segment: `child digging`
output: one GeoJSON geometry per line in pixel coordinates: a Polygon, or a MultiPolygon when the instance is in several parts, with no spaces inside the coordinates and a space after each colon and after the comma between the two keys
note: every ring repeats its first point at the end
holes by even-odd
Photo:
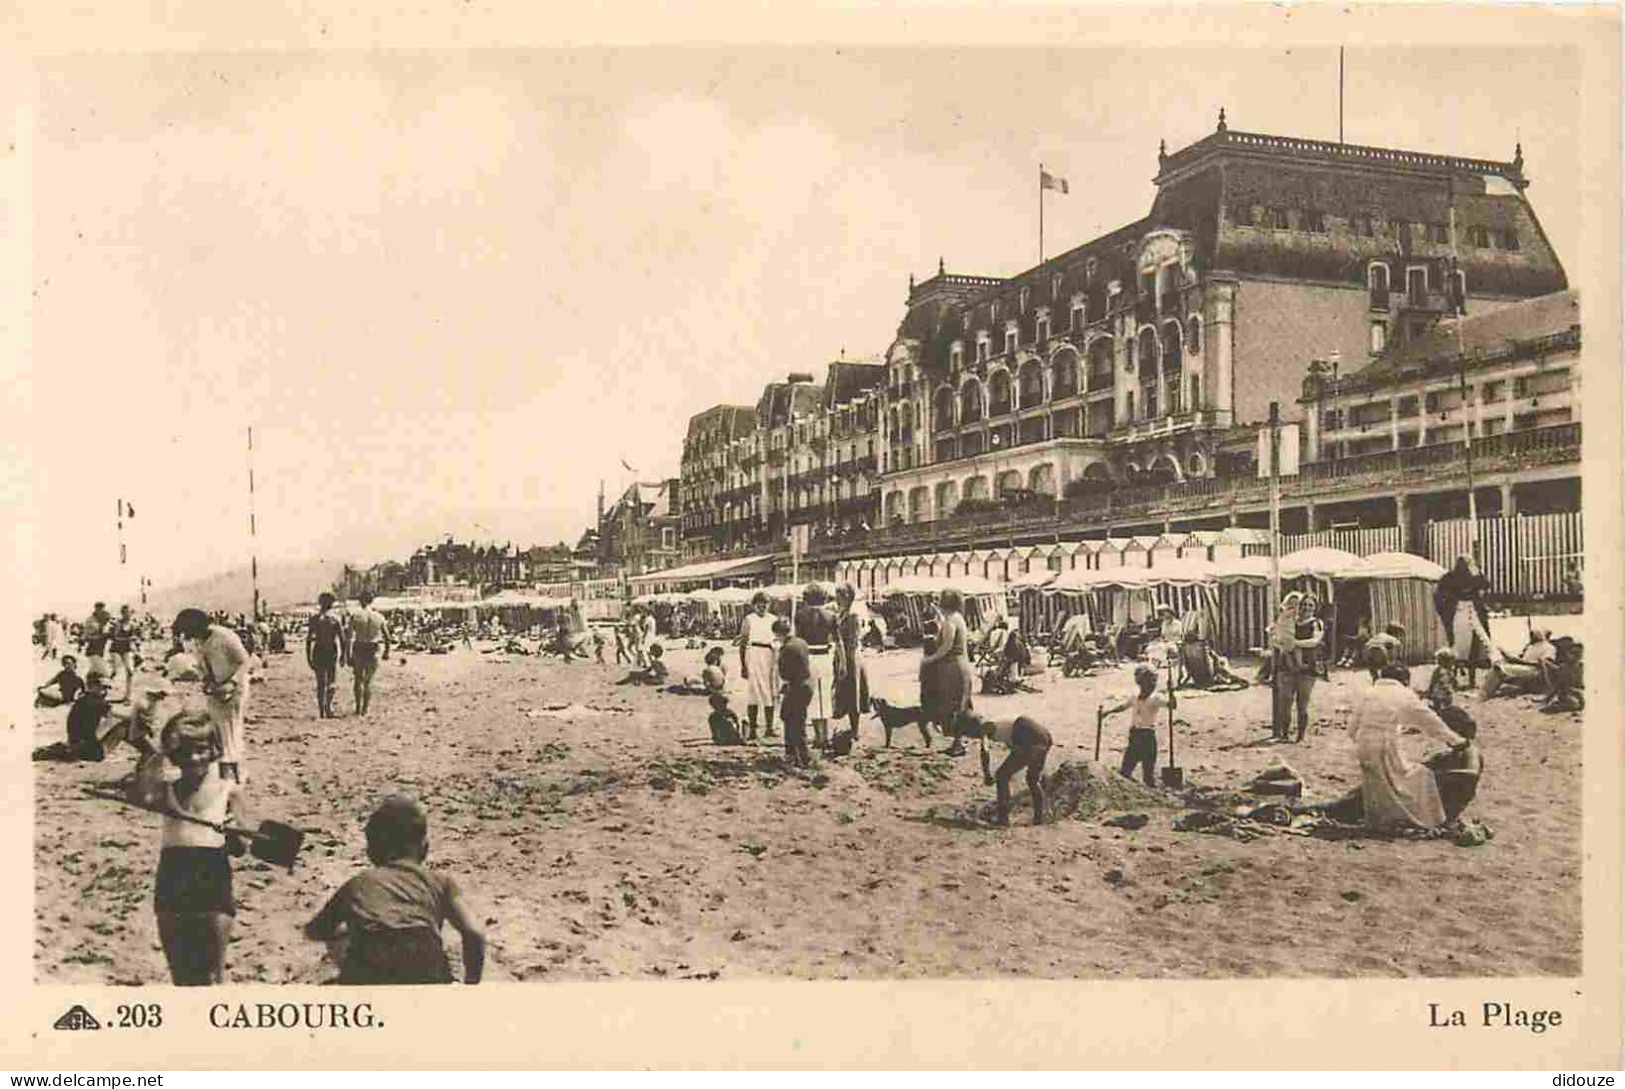
{"type": "Polygon", "coordinates": [[[957,732],[959,736],[975,735],[981,738],[980,758],[985,782],[991,780],[997,784],[997,822],[1001,825],[1009,824],[1010,784],[1015,773],[1024,769],[1034,813],[1034,825],[1045,821],[1046,800],[1042,782],[1043,770],[1054,741],[1048,729],[1025,715],[1011,720],[996,721],[972,712],[966,712],[960,717],[957,732]],[[995,742],[1009,746],[1009,754],[995,773],[990,773],[990,757],[987,744],[995,742]]]}
{"type": "Polygon", "coordinates": [[[160,732],[160,745],[164,758],[179,770],[179,779],[167,785],[163,780],[163,760],[144,760],[132,785],[132,801],[164,814],[154,902],[160,938],[173,983],[178,986],[218,985],[223,982],[223,964],[235,914],[229,854],[243,854],[247,845],[238,835],[220,830],[237,815],[240,787],[219,774],[220,744],[212,720],[202,711],[183,711],[171,717],[160,732]]]}
{"type": "Polygon", "coordinates": [[[350,985],[435,984],[453,982],[440,937],[442,923],[448,921],[461,933],[465,983],[478,984],[484,971],[485,936],[464,903],[460,889],[450,876],[427,869],[423,864],[428,852],[426,811],[411,797],[395,795],[386,797],[366,823],[367,853],[373,867],[347,881],[305,928],[306,937],[323,942],[347,938],[338,983],[350,985]]]}
{"type": "Polygon", "coordinates": [[[1155,786],[1155,768],[1157,757],[1157,739],[1156,730],[1160,711],[1177,707],[1177,699],[1171,691],[1165,696],[1156,692],[1158,677],[1155,669],[1142,665],[1136,669],[1134,674],[1138,689],[1137,693],[1116,705],[1102,710],[1105,717],[1127,709],[1131,711],[1131,725],[1128,742],[1119,774],[1132,779],[1134,769],[1143,764],[1143,779],[1148,786],[1155,786]]]}

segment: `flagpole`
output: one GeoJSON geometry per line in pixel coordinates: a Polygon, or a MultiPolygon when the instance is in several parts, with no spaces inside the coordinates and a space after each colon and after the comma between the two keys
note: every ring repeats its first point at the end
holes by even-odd
{"type": "Polygon", "coordinates": [[[1044,168],[1040,162],[1039,205],[1039,226],[1038,235],[1039,247],[1038,266],[1042,267],[1044,259],[1044,168]]]}
{"type": "Polygon", "coordinates": [[[1469,526],[1468,531],[1469,550],[1475,561],[1478,557],[1478,523],[1473,458],[1473,414],[1469,409],[1467,399],[1466,362],[1462,324],[1465,308],[1465,291],[1457,297],[1459,260],[1457,240],[1456,209],[1454,201],[1454,177],[1453,164],[1448,164],[1448,220],[1451,257],[1446,288],[1446,297],[1450,302],[1455,330],[1455,343],[1457,355],[1459,393],[1463,424],[1469,526]]]}
{"type": "Polygon", "coordinates": [[[257,581],[257,531],[255,511],[255,490],[254,479],[252,425],[247,430],[248,483],[249,505],[249,521],[251,545],[251,566],[252,618],[257,621],[260,613],[260,598],[257,581]]]}
{"type": "Polygon", "coordinates": [[[1344,144],[1344,47],[1340,45],[1339,52],[1339,110],[1338,114],[1339,132],[1339,144],[1344,144]]]}

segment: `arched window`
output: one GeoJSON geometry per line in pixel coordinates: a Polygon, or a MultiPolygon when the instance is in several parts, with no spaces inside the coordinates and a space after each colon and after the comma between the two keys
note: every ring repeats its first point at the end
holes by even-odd
{"type": "Polygon", "coordinates": [[[952,481],[945,481],[937,483],[935,491],[935,506],[939,517],[945,517],[951,514],[957,502],[956,495],[956,484],[952,481]]]}
{"type": "Polygon", "coordinates": [[[1106,336],[1093,341],[1088,350],[1089,368],[1087,384],[1090,391],[1112,388],[1115,378],[1112,340],[1106,336]]]}
{"type": "Polygon", "coordinates": [[[1390,282],[1390,270],[1385,262],[1375,261],[1368,264],[1368,285],[1371,309],[1387,310],[1389,306],[1390,282]]]}
{"type": "Polygon", "coordinates": [[[1154,375],[1154,371],[1159,354],[1156,335],[1153,329],[1148,327],[1141,330],[1137,339],[1137,364],[1142,371],[1154,375]]]}
{"type": "Polygon", "coordinates": [[[1051,394],[1054,399],[1060,399],[1072,396],[1077,392],[1077,356],[1074,351],[1066,350],[1057,354],[1051,365],[1051,394]]]}
{"type": "Polygon", "coordinates": [[[982,393],[980,383],[975,379],[970,379],[961,388],[959,396],[959,420],[962,425],[976,422],[982,419],[982,393]]]}
{"type": "Polygon", "coordinates": [[[1179,370],[1183,362],[1183,338],[1180,324],[1176,321],[1171,321],[1164,324],[1162,331],[1162,367],[1165,372],[1174,372],[1179,370]]]}
{"type": "Polygon", "coordinates": [[[1186,345],[1188,351],[1192,354],[1199,354],[1202,350],[1202,341],[1203,323],[1200,317],[1193,315],[1188,318],[1187,324],[1186,345]]]}
{"type": "Polygon", "coordinates": [[[1023,483],[1023,478],[1021,473],[1015,470],[1007,470],[999,474],[997,484],[997,497],[1002,498],[1011,492],[1021,490],[1023,483]]]}
{"type": "Polygon", "coordinates": [[[934,399],[935,416],[934,421],[934,429],[939,432],[952,429],[955,425],[954,404],[955,399],[952,390],[945,386],[937,390],[934,399]]]}
{"type": "Polygon", "coordinates": [[[921,485],[911,489],[908,496],[909,522],[923,522],[931,520],[928,490],[921,485]]]}
{"type": "Polygon", "coordinates": [[[1035,359],[1030,359],[1020,367],[1020,408],[1029,408],[1043,403],[1044,398],[1043,366],[1035,359]]]}
{"type": "Polygon", "coordinates": [[[1012,393],[1010,377],[1007,371],[999,370],[991,376],[989,388],[989,416],[997,416],[1010,412],[1012,408],[1012,393]]]}
{"type": "Polygon", "coordinates": [[[1032,492],[1048,495],[1055,495],[1055,476],[1054,467],[1051,463],[1045,462],[1033,467],[1028,474],[1028,487],[1032,492]]]}
{"type": "Polygon", "coordinates": [[[986,499],[988,493],[987,478],[982,476],[972,476],[963,482],[961,493],[961,501],[986,499]]]}

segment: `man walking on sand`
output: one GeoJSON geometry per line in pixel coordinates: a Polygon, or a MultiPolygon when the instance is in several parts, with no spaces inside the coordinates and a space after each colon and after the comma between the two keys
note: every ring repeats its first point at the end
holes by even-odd
{"type": "Polygon", "coordinates": [[[333,699],[337,667],[350,664],[342,620],[332,610],[335,600],[333,593],[325,592],[318,597],[319,613],[310,619],[307,629],[306,650],[307,662],[316,675],[316,690],[319,718],[333,718],[333,699]]]}
{"type": "Polygon", "coordinates": [[[386,618],[371,606],[374,599],[372,592],[364,591],[358,595],[359,609],[351,613],[349,620],[351,643],[349,657],[353,672],[353,691],[356,715],[366,715],[370,706],[371,685],[378,666],[380,642],[384,661],[388,659],[390,646],[390,632],[386,618]]]}

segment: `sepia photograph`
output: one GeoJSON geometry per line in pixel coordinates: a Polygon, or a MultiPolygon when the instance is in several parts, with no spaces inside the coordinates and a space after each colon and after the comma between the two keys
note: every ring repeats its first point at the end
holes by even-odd
{"type": "MultiPolygon", "coordinates": [[[[162,988],[324,984],[341,1004],[352,986],[767,981],[1576,981],[1583,975],[1587,729],[1618,732],[1617,710],[1586,705],[1597,503],[1581,484],[1596,425],[1617,444],[1617,296],[1580,272],[1597,231],[1579,51],[1563,44],[1338,41],[785,44],[57,53],[32,60],[26,661],[33,711],[15,780],[31,803],[32,983],[164,995],[162,988]]],[[[1508,994],[1465,1018],[1539,1037],[1560,1022],[1508,994]]]]}

